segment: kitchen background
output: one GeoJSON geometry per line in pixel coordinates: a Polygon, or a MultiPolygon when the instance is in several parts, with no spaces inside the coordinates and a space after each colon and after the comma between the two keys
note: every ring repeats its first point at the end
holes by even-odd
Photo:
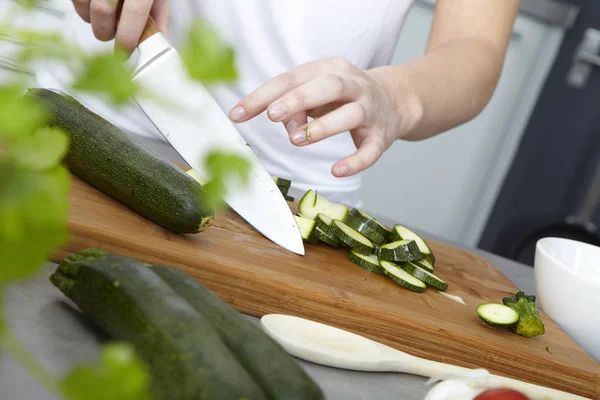
{"type": "MultiPolygon", "coordinates": [[[[565,236],[600,244],[600,239],[595,229],[600,223],[600,214],[596,206],[600,193],[600,167],[596,170],[600,153],[600,2],[593,0],[570,1],[522,0],[521,11],[516,22],[501,80],[491,102],[480,116],[468,123],[430,140],[414,143],[398,142],[366,173],[363,193],[365,211],[471,247],[476,247],[532,265],[533,247],[539,236],[565,236]],[[402,184],[402,174],[411,174],[409,187],[402,184]]],[[[436,0],[417,0],[407,20],[392,63],[400,63],[419,56],[424,51],[436,0]]],[[[22,18],[22,24],[39,29],[56,29],[60,21],[60,12],[72,4],[66,0],[47,1],[46,12],[22,18]]],[[[9,56],[15,45],[5,38],[0,38],[0,79],[12,79],[17,74],[27,73],[14,64],[9,56]]],[[[5,15],[11,1],[4,0],[0,6],[0,17],[5,15]]]]}

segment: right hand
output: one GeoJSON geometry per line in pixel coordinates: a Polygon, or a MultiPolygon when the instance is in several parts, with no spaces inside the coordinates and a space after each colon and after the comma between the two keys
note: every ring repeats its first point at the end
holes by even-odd
{"type": "Polygon", "coordinates": [[[142,33],[149,15],[153,18],[161,32],[166,33],[170,17],[170,0],[72,0],[76,11],[83,20],[91,24],[94,35],[99,41],[108,41],[115,39],[116,45],[129,53],[134,50],[142,33]],[[123,2],[118,28],[116,26],[117,5],[123,2]]]}

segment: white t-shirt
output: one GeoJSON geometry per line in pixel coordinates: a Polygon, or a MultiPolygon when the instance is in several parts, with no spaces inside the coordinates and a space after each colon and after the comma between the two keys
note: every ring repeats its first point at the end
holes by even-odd
{"type": "MultiPolygon", "coordinates": [[[[171,25],[168,39],[177,47],[185,36],[190,19],[200,17],[211,23],[235,50],[239,79],[235,84],[210,89],[214,97],[226,114],[242,98],[273,77],[302,63],[332,56],[342,56],[361,68],[366,69],[388,64],[391,60],[400,31],[413,0],[385,0],[342,2],[338,0],[313,0],[293,1],[271,0],[172,0],[171,25]]],[[[362,203],[359,197],[362,174],[339,179],[331,174],[333,163],[357,151],[348,131],[319,142],[302,147],[292,145],[283,124],[271,122],[263,113],[252,120],[235,125],[272,175],[292,179],[296,195],[312,188],[332,200],[359,207],[362,203]]],[[[92,97],[76,95],[81,102],[116,125],[129,132],[165,140],[136,105],[113,109],[92,97]]],[[[112,49],[113,43],[103,43],[96,40],[89,25],[83,22],[72,9],[67,15],[63,26],[65,35],[86,50],[112,49]]],[[[38,73],[38,85],[45,87],[52,87],[65,90],[61,82],[70,77],[62,71],[48,67],[38,73]]]]}

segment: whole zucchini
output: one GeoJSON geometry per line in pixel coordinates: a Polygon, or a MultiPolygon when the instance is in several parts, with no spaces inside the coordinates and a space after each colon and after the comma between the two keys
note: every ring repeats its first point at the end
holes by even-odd
{"type": "Polygon", "coordinates": [[[69,136],[70,146],[64,160],[67,167],[72,173],[99,190],[126,205],[142,216],[175,233],[185,234],[201,232],[211,226],[214,216],[214,211],[207,200],[204,188],[195,180],[175,165],[144,146],[121,130],[87,108],[72,97],[58,91],[36,88],[28,91],[25,95],[37,99],[50,115],[49,125],[59,127],[69,136]]]}
{"type": "Polygon", "coordinates": [[[325,398],[319,387],[284,349],[257,326],[247,319],[235,309],[223,301],[199,281],[181,271],[162,266],[149,267],[176,292],[197,310],[213,327],[222,340],[261,386],[269,399],[286,400],[318,400],[325,398]]]}
{"type": "Polygon", "coordinates": [[[265,394],[222,341],[211,326],[192,306],[179,296],[145,264],[128,257],[109,254],[100,250],[88,249],[64,259],[50,278],[51,282],[78,306],[82,312],[111,337],[131,343],[139,355],[147,364],[151,372],[151,388],[157,400],[193,400],[208,399],[237,400],[245,399],[254,400],[266,399],[265,394]]]}

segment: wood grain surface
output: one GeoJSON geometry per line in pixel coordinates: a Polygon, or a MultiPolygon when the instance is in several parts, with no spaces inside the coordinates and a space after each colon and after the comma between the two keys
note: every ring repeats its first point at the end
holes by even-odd
{"type": "MultiPolygon", "coordinates": [[[[346,251],[323,245],[306,245],[306,256],[300,256],[287,252],[258,233],[234,213],[224,213],[217,217],[213,227],[203,233],[185,236],[173,234],[148,221],[121,204],[73,176],[70,195],[70,242],[54,255],[53,261],[58,262],[65,256],[89,247],[101,248],[114,253],[131,256],[145,262],[180,269],[192,275],[241,312],[258,317],[268,313],[283,313],[304,317],[354,332],[416,356],[470,368],[485,368],[496,374],[518,379],[600,400],[600,366],[546,315],[542,313],[546,334],[527,340],[508,331],[486,327],[477,317],[475,309],[481,302],[501,302],[502,297],[516,293],[518,289],[487,260],[475,254],[434,241],[428,241],[436,257],[435,273],[449,284],[448,293],[462,297],[466,306],[444,297],[431,287],[421,294],[402,288],[386,277],[368,272],[350,262],[346,251]]],[[[294,213],[296,205],[290,203],[294,213]]]]}

